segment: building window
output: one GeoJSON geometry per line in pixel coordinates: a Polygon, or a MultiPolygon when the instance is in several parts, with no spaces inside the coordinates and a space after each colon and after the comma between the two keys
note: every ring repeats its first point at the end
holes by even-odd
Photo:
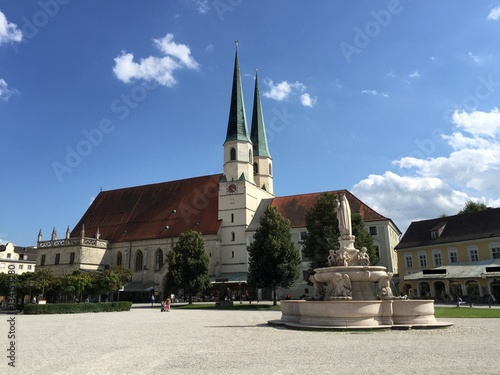
{"type": "Polygon", "coordinates": [[[418,256],[419,262],[419,266],[422,267],[427,267],[427,263],[426,254],[424,253],[419,253],[418,256]]]}
{"type": "Polygon", "coordinates": [[[258,163],[254,163],[253,166],[253,168],[254,174],[258,174],[259,172],[258,163]]]}
{"type": "Polygon", "coordinates": [[[163,252],[162,250],[158,248],[155,255],[155,270],[160,270],[162,267],[164,262],[163,261],[163,252]]]}
{"type": "Polygon", "coordinates": [[[136,252],[135,261],[135,271],[141,271],[143,267],[143,255],[141,250],[139,250],[136,252]]]}
{"type": "Polygon", "coordinates": [[[11,253],[7,253],[7,258],[11,258],[11,253]]]}
{"type": "Polygon", "coordinates": [[[450,248],[451,249],[448,249],[449,261],[450,265],[452,263],[457,263],[458,261],[458,252],[456,248],[450,248]]]}
{"type": "Polygon", "coordinates": [[[60,253],[56,253],[58,254],[55,254],[55,263],[57,266],[60,262],[60,253]]]}
{"type": "Polygon", "coordinates": [[[474,262],[479,260],[478,253],[478,251],[477,246],[470,246],[468,247],[469,261],[474,262]]]}
{"type": "Polygon", "coordinates": [[[231,258],[234,258],[235,254],[233,250],[231,253],[231,258]]]}
{"type": "Polygon", "coordinates": [[[493,244],[495,245],[491,245],[491,255],[492,259],[500,259],[500,244],[493,244]]]}
{"type": "Polygon", "coordinates": [[[29,271],[32,270],[32,266],[30,265],[28,265],[27,268],[29,271]]]}
{"type": "Polygon", "coordinates": [[[251,163],[253,161],[252,154],[252,150],[249,150],[249,162],[251,163]]]}
{"type": "Polygon", "coordinates": [[[442,264],[442,255],[440,250],[437,250],[433,251],[433,262],[434,266],[441,266],[442,264]]]}
{"type": "Polygon", "coordinates": [[[272,175],[272,166],[270,162],[269,164],[269,175],[273,176],[272,175]]]}
{"type": "Polygon", "coordinates": [[[69,263],[72,264],[74,264],[75,260],[75,252],[71,252],[70,255],[70,259],[69,263]]]}
{"type": "Polygon", "coordinates": [[[369,228],[369,232],[372,236],[376,236],[377,234],[377,227],[375,226],[370,226],[369,228]]]}
{"type": "Polygon", "coordinates": [[[231,223],[235,222],[234,221],[234,213],[231,213],[231,223]]]}
{"type": "Polygon", "coordinates": [[[405,268],[413,268],[413,266],[412,255],[410,254],[405,254],[405,268]]]}
{"type": "Polygon", "coordinates": [[[45,265],[46,257],[45,253],[44,255],[41,256],[41,264],[42,266],[45,265]]]}
{"type": "Polygon", "coordinates": [[[231,232],[231,241],[235,241],[235,232],[231,232]]]}
{"type": "Polygon", "coordinates": [[[18,268],[20,269],[18,270],[22,270],[23,269],[23,265],[21,263],[18,268]]]}
{"type": "Polygon", "coordinates": [[[120,251],[117,253],[116,264],[117,266],[121,266],[123,262],[122,254],[120,251]]]}
{"type": "Polygon", "coordinates": [[[230,160],[236,160],[236,152],[235,148],[231,148],[230,153],[230,160]]]}

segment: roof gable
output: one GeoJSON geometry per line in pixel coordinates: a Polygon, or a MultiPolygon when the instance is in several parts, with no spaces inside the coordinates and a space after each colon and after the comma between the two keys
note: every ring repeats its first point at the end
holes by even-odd
{"type": "Polygon", "coordinates": [[[396,249],[408,248],[471,240],[495,237],[500,236],[500,208],[490,209],[483,211],[438,218],[427,220],[412,222],[403,236],[396,249]],[[433,233],[442,228],[442,232],[436,237],[433,233]]]}
{"type": "MultiPolygon", "coordinates": [[[[269,204],[277,208],[281,215],[289,220],[291,228],[305,228],[306,225],[305,218],[306,213],[311,209],[323,192],[313,193],[279,197],[262,201],[261,205],[265,206],[262,210],[258,210],[250,227],[249,230],[255,230],[258,225],[258,221],[260,217],[259,213],[264,211],[269,204]]],[[[345,194],[351,208],[351,212],[356,213],[360,213],[363,219],[367,223],[373,221],[390,220],[379,214],[368,206],[347,190],[343,190],[328,191],[336,195],[345,194]]]]}
{"type": "Polygon", "coordinates": [[[221,174],[212,175],[155,184],[133,187],[101,192],[96,198],[71,233],[71,237],[78,237],[84,227],[86,237],[94,237],[98,228],[102,239],[108,240],[113,242],[172,237],[177,237],[182,233],[190,229],[197,230],[204,234],[217,234],[220,224],[218,217],[218,191],[221,174]]]}

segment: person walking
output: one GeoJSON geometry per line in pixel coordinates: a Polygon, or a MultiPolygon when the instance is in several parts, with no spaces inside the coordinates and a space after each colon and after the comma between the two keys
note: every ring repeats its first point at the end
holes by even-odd
{"type": "Polygon", "coordinates": [[[170,310],[171,305],[171,301],[170,297],[167,297],[166,301],[165,302],[165,307],[167,312],[171,311],[170,310]]]}

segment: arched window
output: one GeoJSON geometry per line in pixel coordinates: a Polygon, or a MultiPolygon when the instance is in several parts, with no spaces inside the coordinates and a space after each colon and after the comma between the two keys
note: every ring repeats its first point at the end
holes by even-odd
{"type": "Polygon", "coordinates": [[[163,252],[159,247],[156,251],[155,256],[155,270],[159,270],[162,268],[163,264],[163,252]]]}
{"type": "Polygon", "coordinates": [[[249,162],[251,163],[253,161],[252,154],[252,150],[249,150],[249,162]]]}
{"type": "Polygon", "coordinates": [[[235,232],[231,232],[231,241],[235,241],[235,232]]]}
{"type": "Polygon", "coordinates": [[[117,266],[121,266],[123,262],[122,253],[119,251],[118,251],[116,259],[116,264],[117,266]]]}
{"type": "Polygon", "coordinates": [[[269,163],[269,175],[272,175],[272,165],[273,164],[269,163]]]}
{"type": "Polygon", "coordinates": [[[231,223],[235,222],[234,221],[234,213],[231,213],[231,223]]]}
{"type": "Polygon", "coordinates": [[[235,148],[231,148],[230,153],[230,160],[236,160],[236,152],[235,148]]]}
{"type": "Polygon", "coordinates": [[[136,252],[135,259],[135,270],[137,271],[141,271],[143,268],[143,254],[141,250],[139,250],[136,252]]]}
{"type": "Polygon", "coordinates": [[[255,163],[253,164],[254,174],[258,174],[259,172],[258,163],[255,163]]]}

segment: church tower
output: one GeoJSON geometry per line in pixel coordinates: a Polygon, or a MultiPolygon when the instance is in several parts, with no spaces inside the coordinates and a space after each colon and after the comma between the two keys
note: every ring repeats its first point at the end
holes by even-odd
{"type": "Polygon", "coordinates": [[[253,144],[253,169],[255,182],[257,186],[273,194],[272,160],[269,152],[261,102],[258,81],[258,73],[256,69],[254,96],[251,131],[251,140],[253,144]]]}
{"type": "Polygon", "coordinates": [[[248,135],[245,112],[241,80],[238,57],[237,42],[236,43],[236,50],[234,70],[229,116],[226,139],[224,145],[224,176],[227,181],[243,180],[254,181],[253,174],[253,148],[250,139],[248,135]]]}
{"type": "Polygon", "coordinates": [[[251,241],[250,235],[246,231],[253,218],[262,199],[275,197],[272,193],[272,177],[269,168],[271,160],[268,149],[259,95],[257,106],[254,110],[259,114],[255,119],[256,144],[252,143],[247,129],[237,49],[236,51],[228,126],[224,148],[223,176],[219,186],[219,218],[221,222],[220,233],[220,252],[217,256],[216,276],[231,279],[235,274],[244,275],[248,270],[248,258],[247,247],[251,241]],[[254,163],[257,163],[255,168],[262,168],[266,173],[254,173],[254,163]],[[258,152],[259,156],[255,157],[254,152],[258,152]]]}

